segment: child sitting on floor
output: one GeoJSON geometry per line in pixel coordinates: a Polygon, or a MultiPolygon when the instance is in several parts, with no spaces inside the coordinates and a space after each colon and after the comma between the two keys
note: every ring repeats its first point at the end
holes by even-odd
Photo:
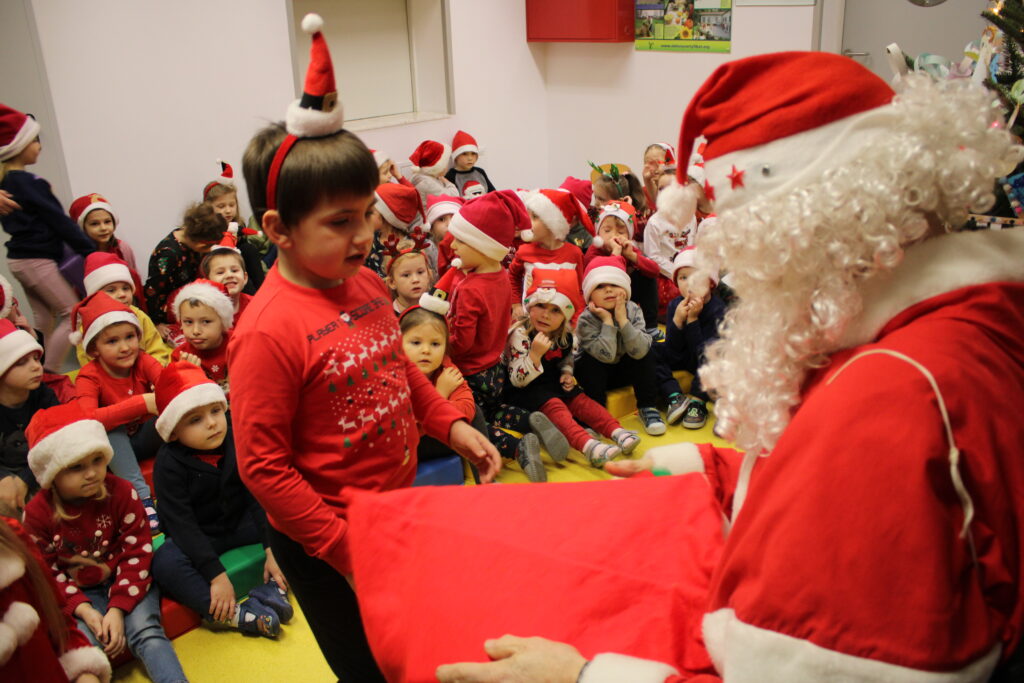
{"type": "Polygon", "coordinates": [[[433,273],[425,253],[428,239],[418,227],[412,231],[411,239],[399,241],[393,235],[385,244],[385,254],[384,267],[386,275],[385,281],[393,295],[393,305],[396,315],[400,315],[411,306],[417,305],[422,294],[428,292],[433,284],[433,273]]]}
{"type": "Polygon", "coordinates": [[[239,478],[231,429],[226,414],[227,406],[224,392],[191,363],[177,361],[168,366],[157,385],[156,394],[160,414],[156,427],[165,443],[160,449],[154,471],[154,483],[161,495],[161,512],[166,538],[153,559],[153,573],[163,592],[197,612],[207,624],[218,624],[273,638],[279,634],[281,624],[289,622],[294,612],[285,595],[287,584],[266,541],[266,516],[239,478]],[[263,542],[266,557],[263,574],[265,583],[249,591],[249,599],[237,603],[235,589],[219,557],[230,549],[263,542]]]}
{"type": "Polygon", "coordinates": [[[447,271],[454,256],[450,246],[453,238],[448,236],[448,228],[453,215],[466,203],[460,198],[444,195],[428,196],[426,221],[431,239],[437,247],[437,261],[435,265],[435,271],[439,276],[447,271]]]}
{"type": "Polygon", "coordinates": [[[606,404],[608,389],[626,385],[633,385],[639,414],[646,432],[651,435],[665,434],[666,427],[656,407],[655,360],[651,352],[652,338],[646,331],[642,313],[638,305],[629,300],[631,283],[625,269],[625,261],[621,255],[595,257],[587,268],[583,283],[584,297],[589,302],[587,310],[580,315],[577,328],[580,350],[576,362],[576,373],[586,394],[602,405],[606,404]]]}
{"type": "Polygon", "coordinates": [[[445,175],[446,179],[454,184],[463,198],[467,199],[496,190],[483,168],[477,166],[480,151],[475,138],[466,132],[458,130],[453,138],[451,149],[452,166],[445,175]],[[472,194],[467,195],[467,186],[471,183],[475,183],[479,190],[472,194]]]}
{"type": "Polygon", "coordinates": [[[577,344],[569,324],[575,313],[574,297],[579,288],[574,272],[566,270],[550,270],[539,267],[534,270],[533,282],[526,298],[527,318],[513,326],[508,337],[506,353],[512,387],[508,393],[508,402],[532,411],[540,409],[568,439],[569,444],[585,456],[593,467],[601,468],[611,458],[632,452],[640,441],[637,434],[624,428],[604,407],[587,396],[577,387],[574,375],[574,353],[577,344]],[[616,441],[616,445],[606,444],[592,437],[577,423],[577,418],[601,434],[616,441]]]}
{"type": "Polygon", "coordinates": [[[139,460],[155,457],[160,444],[152,415],[156,414],[155,398],[152,392],[163,366],[151,356],[140,350],[141,324],[131,309],[102,292],[97,292],[76,305],[72,317],[77,331],[72,334],[72,342],[83,346],[92,360],[82,367],[75,384],[78,402],[106,427],[114,455],[110,467],[113,473],[129,481],[141,497],[152,531],[158,531],[159,525],[150,489],[139,469],[139,460]]]}
{"type": "Polygon", "coordinates": [[[228,338],[234,323],[235,314],[231,300],[223,285],[209,280],[199,279],[179,289],[174,298],[173,305],[174,313],[180,322],[185,341],[172,351],[172,360],[186,360],[201,367],[206,376],[216,383],[225,393],[229,394],[228,360],[227,356],[228,338]]]}
{"type": "Polygon", "coordinates": [[[129,483],[106,471],[113,452],[103,426],[78,401],[37,412],[28,425],[29,464],[42,490],[25,507],[25,527],[36,543],[66,599],[66,610],[78,618],[79,629],[111,659],[119,655],[126,647],[145,664],[149,678],[158,683],[179,683],[187,679],[160,622],[160,598],[149,574],[152,557],[152,540],[138,495],[129,483]]]}
{"type": "Polygon", "coordinates": [[[426,205],[428,197],[432,195],[449,195],[461,198],[461,193],[456,185],[445,177],[451,156],[451,148],[446,144],[431,140],[424,140],[412,153],[409,158],[413,165],[413,172],[412,183],[420,194],[421,204],[426,205]]]}
{"type": "Polygon", "coordinates": [[[235,237],[230,226],[221,243],[206,256],[201,263],[200,270],[201,276],[223,286],[231,299],[234,311],[235,325],[253,297],[243,291],[248,281],[248,276],[244,260],[237,248],[233,246],[235,237]]]}

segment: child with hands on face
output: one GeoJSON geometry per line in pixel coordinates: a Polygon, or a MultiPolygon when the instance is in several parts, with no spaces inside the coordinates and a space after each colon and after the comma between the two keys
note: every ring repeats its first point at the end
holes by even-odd
{"type": "Polygon", "coordinates": [[[116,657],[127,647],[143,662],[152,681],[171,683],[187,680],[160,622],[160,600],[150,575],[152,544],[145,513],[137,493],[128,482],[106,472],[113,453],[103,425],[77,401],[37,412],[28,426],[29,464],[42,490],[25,507],[25,526],[42,553],[66,599],[67,609],[79,619],[79,628],[95,644],[101,645],[108,657],[116,657]]]}

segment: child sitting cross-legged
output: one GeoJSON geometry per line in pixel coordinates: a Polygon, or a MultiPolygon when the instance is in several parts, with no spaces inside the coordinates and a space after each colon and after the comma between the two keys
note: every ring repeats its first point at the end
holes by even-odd
{"type": "Polygon", "coordinates": [[[200,272],[202,277],[223,285],[233,304],[234,314],[233,322],[237,324],[239,318],[253,297],[243,291],[249,280],[244,259],[237,246],[239,228],[237,224],[231,223],[220,244],[207,255],[200,264],[200,272]]]}
{"type": "Polygon", "coordinates": [[[587,395],[599,403],[605,406],[607,389],[631,384],[635,392],[638,411],[646,432],[652,435],[665,434],[666,427],[656,406],[655,359],[650,351],[653,339],[646,331],[643,314],[639,306],[630,299],[630,279],[625,270],[625,262],[621,256],[595,257],[587,267],[583,285],[585,299],[589,302],[588,307],[579,317],[577,331],[581,351],[576,360],[577,375],[587,395]]]}
{"type": "Polygon", "coordinates": [[[548,270],[537,267],[526,300],[527,317],[512,327],[509,335],[506,352],[512,388],[508,390],[508,399],[512,404],[531,410],[540,410],[568,439],[571,446],[584,454],[593,466],[600,468],[611,458],[632,452],[640,441],[637,434],[624,428],[604,407],[587,396],[575,385],[573,356],[576,345],[570,322],[575,312],[574,300],[578,285],[575,272],[566,270],[548,270]],[[616,445],[606,444],[590,436],[576,421],[576,417],[601,434],[614,440],[616,445]]]}
{"type": "Polygon", "coordinates": [[[126,647],[143,662],[151,679],[159,683],[178,683],[187,679],[160,622],[160,598],[150,575],[152,544],[144,510],[137,493],[129,483],[106,471],[113,454],[104,426],[77,401],[37,412],[28,425],[29,464],[42,490],[25,507],[25,527],[37,545],[66,599],[66,609],[79,619],[79,629],[111,658],[118,656],[126,647]]]}
{"type": "Polygon", "coordinates": [[[173,310],[181,326],[185,341],[172,351],[172,360],[186,360],[201,367],[205,374],[227,393],[229,388],[227,349],[229,333],[234,324],[234,309],[230,298],[223,285],[209,280],[198,279],[181,288],[174,296],[173,310]]]}
{"type": "Polygon", "coordinates": [[[284,591],[287,584],[266,541],[266,516],[242,483],[238,471],[231,428],[226,415],[226,394],[193,365],[179,360],[169,365],[155,388],[160,413],[156,428],[167,443],[159,450],[153,480],[161,497],[161,512],[166,539],[153,557],[153,573],[163,592],[197,612],[207,625],[220,625],[273,638],[294,613],[284,591]],[[244,602],[236,602],[235,588],[218,556],[231,549],[262,542],[265,550],[264,584],[252,589],[244,602]]]}

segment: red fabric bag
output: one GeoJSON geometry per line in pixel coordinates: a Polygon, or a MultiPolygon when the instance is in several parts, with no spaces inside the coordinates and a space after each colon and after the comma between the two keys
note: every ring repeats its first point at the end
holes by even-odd
{"type": "Polygon", "coordinates": [[[434,681],[437,665],[462,661],[487,661],[482,642],[507,633],[523,636],[541,636],[574,644],[587,658],[607,650],[670,663],[688,674],[713,670],[699,631],[707,603],[710,578],[723,546],[723,517],[705,477],[698,475],[526,486],[429,487],[381,493],[355,492],[348,514],[348,538],[360,606],[370,646],[389,681],[434,681]]]}

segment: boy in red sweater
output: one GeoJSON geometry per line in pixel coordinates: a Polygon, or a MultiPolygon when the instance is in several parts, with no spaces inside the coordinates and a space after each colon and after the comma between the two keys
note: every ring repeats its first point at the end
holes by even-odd
{"type": "Polygon", "coordinates": [[[229,334],[234,324],[235,314],[232,301],[223,285],[204,279],[198,279],[177,291],[173,303],[173,310],[186,340],[171,353],[172,361],[185,360],[201,367],[205,374],[228,394],[229,388],[227,353],[229,334]]]}
{"type": "Polygon", "coordinates": [[[334,674],[344,680],[383,681],[367,644],[352,586],[346,520],[347,493],[353,489],[384,491],[410,485],[416,474],[417,418],[430,436],[446,442],[478,466],[483,481],[491,481],[500,464],[495,448],[438,394],[424,374],[404,356],[397,322],[383,280],[363,265],[374,235],[369,221],[380,174],[371,154],[357,137],[342,129],[344,122],[318,17],[309,14],[302,25],[312,33],[312,62],[303,97],[290,106],[285,124],[273,124],[257,133],[245,152],[243,165],[251,203],[269,240],[277,246],[280,256],[231,337],[229,353],[234,423],[239,434],[237,457],[241,478],[267,513],[271,547],[334,674]]]}
{"type": "Polygon", "coordinates": [[[245,260],[238,247],[238,225],[232,223],[221,242],[203,260],[200,265],[200,272],[204,278],[223,285],[232,302],[234,310],[234,323],[237,324],[239,318],[253,297],[243,291],[249,282],[249,277],[246,269],[245,260]]]}

